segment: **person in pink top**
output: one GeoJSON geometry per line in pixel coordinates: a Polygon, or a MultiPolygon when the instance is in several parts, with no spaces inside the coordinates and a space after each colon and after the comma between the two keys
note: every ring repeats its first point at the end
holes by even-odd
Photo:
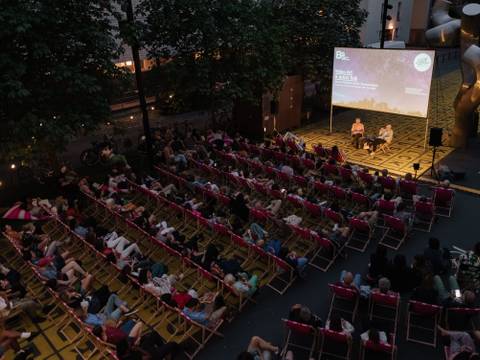
{"type": "Polygon", "coordinates": [[[355,149],[359,149],[360,145],[360,140],[364,135],[365,130],[364,128],[364,124],[362,123],[360,118],[356,118],[354,123],[352,125],[351,132],[352,140],[352,144],[357,148],[355,149]]]}

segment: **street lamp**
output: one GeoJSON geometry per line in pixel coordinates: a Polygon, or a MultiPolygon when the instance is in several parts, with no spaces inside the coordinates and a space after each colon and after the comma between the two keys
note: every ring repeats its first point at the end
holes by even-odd
{"type": "Polygon", "coordinates": [[[382,30],[381,35],[380,48],[383,49],[384,47],[386,32],[386,22],[392,20],[392,16],[388,15],[388,10],[392,9],[393,7],[392,5],[387,2],[390,0],[384,0],[382,12],[382,30]]]}

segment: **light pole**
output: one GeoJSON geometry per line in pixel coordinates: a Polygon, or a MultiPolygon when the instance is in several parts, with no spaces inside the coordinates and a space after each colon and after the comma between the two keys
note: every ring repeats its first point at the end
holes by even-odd
{"type": "MultiPolygon", "coordinates": [[[[152,140],[150,128],[149,118],[143,83],[143,77],[141,69],[141,65],[139,51],[139,45],[138,40],[135,35],[131,41],[130,45],[133,58],[135,73],[139,101],[142,113],[142,119],[146,144],[148,164],[149,169],[152,170],[153,166],[153,153],[152,140]]],[[[125,0],[125,9],[127,17],[127,22],[133,29],[134,25],[134,17],[132,0],[125,0]]]]}
{"type": "Polygon", "coordinates": [[[383,49],[384,47],[386,32],[386,22],[392,19],[390,15],[388,15],[388,10],[393,8],[394,7],[387,2],[390,0],[384,0],[382,11],[382,26],[381,35],[380,48],[383,49]]]}

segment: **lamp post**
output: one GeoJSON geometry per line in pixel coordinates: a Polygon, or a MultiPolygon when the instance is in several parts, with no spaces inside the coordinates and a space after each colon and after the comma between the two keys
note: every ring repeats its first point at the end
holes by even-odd
{"type": "MultiPolygon", "coordinates": [[[[149,118],[143,83],[143,77],[141,69],[141,64],[140,60],[138,39],[135,36],[132,40],[130,44],[133,58],[137,88],[140,106],[142,113],[142,119],[145,138],[148,163],[149,170],[152,170],[153,166],[153,153],[152,140],[150,128],[149,118]]],[[[127,22],[132,28],[134,25],[134,17],[132,0],[124,0],[125,10],[127,17],[127,22]]]]}
{"type": "Polygon", "coordinates": [[[386,27],[387,19],[388,21],[392,19],[390,15],[388,15],[388,10],[393,8],[394,7],[387,2],[390,0],[384,0],[382,11],[382,28],[381,35],[380,48],[383,49],[384,47],[386,32],[386,27]]]}

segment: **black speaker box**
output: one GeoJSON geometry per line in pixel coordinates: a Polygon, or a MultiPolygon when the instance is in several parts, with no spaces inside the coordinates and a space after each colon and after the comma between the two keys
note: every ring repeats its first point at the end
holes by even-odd
{"type": "Polygon", "coordinates": [[[270,102],[270,113],[274,115],[276,115],[278,112],[278,101],[273,100],[271,101],[270,102]]]}
{"type": "Polygon", "coordinates": [[[442,142],[443,128],[431,128],[430,130],[429,145],[435,147],[442,146],[442,142]]]}

